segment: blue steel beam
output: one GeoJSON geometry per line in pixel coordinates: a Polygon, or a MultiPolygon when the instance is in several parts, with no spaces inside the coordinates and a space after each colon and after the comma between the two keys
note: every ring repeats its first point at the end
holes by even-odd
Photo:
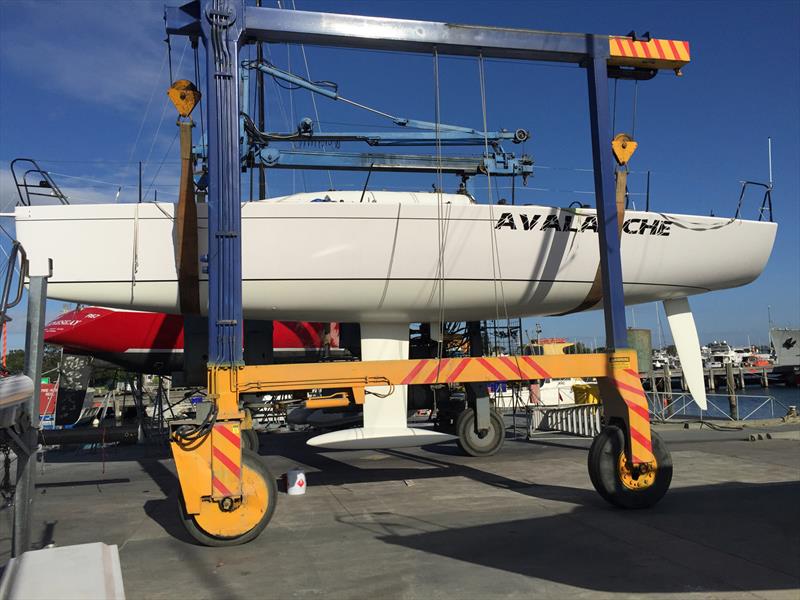
{"type": "Polygon", "coordinates": [[[494,176],[521,176],[525,179],[533,173],[533,162],[527,157],[518,158],[500,154],[492,154],[488,157],[465,157],[443,156],[440,162],[436,156],[399,154],[331,152],[319,152],[300,150],[280,150],[273,148],[264,148],[257,155],[269,168],[336,170],[431,173],[440,172],[468,176],[473,176],[487,172],[494,176]]]}
{"type": "Polygon", "coordinates": [[[360,132],[317,132],[296,131],[289,133],[266,133],[264,137],[275,142],[324,142],[328,141],[347,142],[363,142],[371,146],[482,146],[486,143],[493,146],[501,141],[509,141],[517,144],[520,135],[515,132],[505,131],[477,132],[440,131],[438,135],[434,132],[427,131],[381,132],[368,131],[360,132]]]}
{"type": "Polygon", "coordinates": [[[620,349],[628,346],[622,275],[620,240],[615,192],[613,159],[611,143],[612,136],[610,118],[607,68],[608,44],[595,38],[592,61],[587,66],[590,113],[590,120],[595,188],[596,207],[598,215],[601,273],[604,294],[603,302],[607,348],[620,349]]]}
{"type": "Polygon", "coordinates": [[[202,32],[207,54],[207,90],[205,96],[208,106],[208,236],[208,284],[209,364],[216,366],[243,364],[242,343],[243,314],[242,309],[241,211],[240,194],[238,51],[243,22],[242,4],[217,0],[205,0],[202,4],[202,32]]]}
{"type": "MultiPolygon", "coordinates": [[[[414,20],[252,7],[246,7],[244,40],[255,41],[300,43],[355,48],[431,53],[436,49],[440,54],[518,59],[581,63],[590,55],[591,34],[551,32],[524,29],[492,27],[414,20]]],[[[607,44],[608,36],[601,36],[607,44]]]]}
{"type": "MultiPolygon", "coordinates": [[[[336,86],[332,87],[319,85],[298,76],[265,63],[258,63],[254,61],[247,61],[241,65],[246,69],[254,69],[271,76],[336,101],[340,100],[358,108],[374,113],[389,119],[398,126],[434,132],[438,130],[441,137],[446,138],[457,132],[465,134],[473,139],[479,139],[479,143],[484,143],[484,136],[496,140],[504,139],[519,143],[528,140],[528,132],[519,128],[513,133],[506,130],[484,133],[470,128],[442,123],[437,123],[398,117],[386,113],[365,105],[355,102],[340,95],[336,86]]],[[[409,139],[418,133],[403,134],[409,139]]]]}

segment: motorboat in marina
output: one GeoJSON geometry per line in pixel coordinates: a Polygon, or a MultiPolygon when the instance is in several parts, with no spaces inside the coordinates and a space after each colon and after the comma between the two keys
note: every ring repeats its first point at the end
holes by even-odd
{"type": "Polygon", "coordinates": [[[705,366],[708,368],[724,368],[729,364],[735,367],[741,366],[743,358],[742,353],[737,352],[725,341],[714,341],[706,346],[705,353],[705,366]]]}

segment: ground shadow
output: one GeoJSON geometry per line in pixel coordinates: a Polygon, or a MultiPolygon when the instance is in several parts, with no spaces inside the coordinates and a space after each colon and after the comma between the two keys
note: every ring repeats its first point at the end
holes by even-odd
{"type": "MultiPolygon", "coordinates": [[[[280,456],[299,465],[307,467],[306,476],[309,486],[331,486],[392,481],[434,479],[445,477],[465,477],[480,483],[503,489],[512,490],[525,495],[545,499],[559,499],[567,502],[596,505],[602,502],[592,490],[564,486],[536,484],[507,477],[492,472],[494,466],[507,459],[500,452],[497,456],[478,459],[465,456],[453,444],[452,461],[427,454],[420,455],[400,450],[377,450],[373,452],[400,459],[407,463],[415,463],[419,466],[388,466],[384,463],[375,464],[372,468],[361,468],[333,458],[338,452],[308,446],[305,442],[308,436],[285,434],[275,438],[263,437],[259,454],[280,456]]],[[[440,444],[435,447],[441,451],[448,444],[440,444]]]]}
{"type": "MultiPolygon", "coordinates": [[[[582,506],[566,514],[405,535],[387,535],[379,538],[388,543],[477,565],[597,591],[632,593],[677,593],[695,591],[783,590],[796,589],[800,583],[800,529],[795,518],[800,489],[799,483],[757,484],[730,483],[672,490],[659,506],[646,511],[622,511],[611,508],[582,506]]],[[[380,523],[380,516],[370,515],[371,524],[380,523]]]]}
{"type": "Polygon", "coordinates": [[[165,497],[146,501],[144,505],[145,514],[161,526],[168,535],[182,542],[196,544],[196,543],[187,532],[181,520],[181,514],[179,502],[180,486],[177,476],[159,461],[152,459],[139,459],[139,463],[142,468],[159,488],[165,497]]]}

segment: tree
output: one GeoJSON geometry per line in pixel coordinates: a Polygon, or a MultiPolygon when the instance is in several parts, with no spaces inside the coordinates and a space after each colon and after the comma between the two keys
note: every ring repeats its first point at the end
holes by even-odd
{"type": "Polygon", "coordinates": [[[581,342],[577,342],[573,345],[565,348],[565,354],[580,354],[591,353],[591,349],[581,342]]]}
{"type": "MultiPolygon", "coordinates": [[[[60,347],[47,344],[44,347],[42,373],[44,374],[57,368],[59,364],[61,355],[61,351],[60,347]]],[[[8,373],[13,375],[23,373],[24,368],[25,354],[24,350],[20,349],[10,351],[7,355],[6,366],[8,373]]]]}

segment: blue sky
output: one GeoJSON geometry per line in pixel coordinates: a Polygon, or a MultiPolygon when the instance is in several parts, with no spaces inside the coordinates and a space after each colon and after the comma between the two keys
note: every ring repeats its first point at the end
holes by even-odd
{"type": "MultiPolygon", "coordinates": [[[[767,179],[767,136],[773,137],[775,190],[773,199],[779,231],[772,257],[761,279],[746,287],[691,299],[703,341],[725,338],[737,344],[767,340],[767,305],[777,326],[800,325],[800,2],[647,2],[373,1],[296,0],[296,8],[551,30],[618,34],[649,31],[656,37],[689,40],[693,59],[680,79],[668,72],[639,85],[635,134],[640,146],[631,164],[631,191],[644,193],[644,171],[652,171],[651,204],[657,210],[693,214],[733,215],[742,179],[767,179]]],[[[163,37],[163,2],[0,1],[0,210],[7,211],[15,200],[7,163],[16,156],[34,156],[57,175],[69,195],[80,200],[112,202],[121,186],[120,201],[135,201],[137,161],[145,161],[145,188],[148,199],[174,200],[177,192],[178,153],[174,110],[164,94],[169,80],[163,37]]],[[[537,170],[527,189],[517,186],[518,201],[565,206],[574,201],[593,202],[585,73],[576,66],[518,62],[486,61],[488,128],[529,128],[533,138],[524,147],[536,160],[537,170]]],[[[342,94],[395,115],[434,120],[433,60],[426,56],[307,47],[305,53],[312,78],[336,81],[342,94]]],[[[444,122],[481,128],[482,115],[477,65],[475,59],[440,58],[441,115],[444,122]]],[[[268,129],[285,130],[314,111],[308,92],[287,93],[268,83],[268,129]]],[[[598,312],[563,318],[539,319],[546,334],[603,343],[602,316],[598,312]]],[[[316,100],[323,128],[330,131],[387,125],[383,120],[320,97],[316,100]]],[[[331,183],[325,172],[269,173],[269,195],[327,189],[331,183]]],[[[431,189],[432,177],[372,175],[372,189],[431,189]]],[[[617,90],[616,130],[631,132],[634,84],[620,81],[617,90]]],[[[301,74],[307,71],[300,47],[269,46],[272,62],[301,74]]],[[[193,55],[181,38],[172,39],[173,76],[193,79],[193,55]]],[[[656,304],[628,308],[629,324],[656,329],[656,304]]],[[[364,174],[333,173],[333,186],[342,189],[362,188],[364,174]]],[[[10,331],[10,347],[23,345],[24,316],[18,310],[10,331]]],[[[749,196],[743,214],[753,219],[761,197],[749,196]]],[[[62,304],[51,302],[48,314],[57,314],[62,304]]],[[[456,179],[445,179],[446,188],[455,189],[456,179]]]]}

